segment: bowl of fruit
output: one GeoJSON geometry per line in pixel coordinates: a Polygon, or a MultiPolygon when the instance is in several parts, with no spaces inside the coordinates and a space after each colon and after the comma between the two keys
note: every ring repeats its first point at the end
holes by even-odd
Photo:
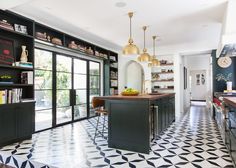
{"type": "Polygon", "coordinates": [[[139,95],[139,91],[131,88],[126,88],[128,89],[123,90],[121,94],[121,95],[126,96],[135,96],[139,95]]]}

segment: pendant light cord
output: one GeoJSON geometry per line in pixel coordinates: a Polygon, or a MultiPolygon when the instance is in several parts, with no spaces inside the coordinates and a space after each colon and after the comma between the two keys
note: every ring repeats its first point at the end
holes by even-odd
{"type": "Polygon", "coordinates": [[[144,51],[146,48],[145,42],[146,40],[146,35],[145,30],[146,32],[146,26],[143,27],[144,33],[144,51]]]}
{"type": "Polygon", "coordinates": [[[132,38],[132,23],[131,18],[133,17],[130,17],[130,38],[132,38]]]}
{"type": "Polygon", "coordinates": [[[155,37],[153,37],[153,58],[155,58],[155,37]]]}

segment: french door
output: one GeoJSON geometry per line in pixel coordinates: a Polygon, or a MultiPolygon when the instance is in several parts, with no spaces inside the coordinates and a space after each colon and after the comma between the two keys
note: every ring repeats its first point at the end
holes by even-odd
{"type": "Polygon", "coordinates": [[[91,100],[93,96],[99,96],[101,91],[100,90],[100,78],[100,63],[92,61],[80,59],[73,57],[39,49],[35,49],[35,87],[36,109],[36,131],[47,129],[59,125],[71,122],[89,117],[94,116],[94,112],[91,108],[91,100]]]}

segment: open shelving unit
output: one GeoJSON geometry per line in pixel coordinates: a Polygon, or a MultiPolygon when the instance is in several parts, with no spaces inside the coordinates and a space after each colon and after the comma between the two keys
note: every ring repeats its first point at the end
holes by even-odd
{"type": "Polygon", "coordinates": [[[47,26],[30,19],[9,11],[0,10],[0,21],[6,20],[8,24],[14,26],[14,24],[25,26],[27,29],[27,33],[23,33],[18,31],[12,30],[6,28],[0,27],[0,39],[9,40],[12,42],[13,46],[12,54],[13,62],[19,62],[20,60],[22,50],[22,46],[25,46],[28,51],[28,62],[32,62],[33,67],[14,66],[10,63],[6,64],[0,63],[0,76],[6,75],[12,77],[11,81],[7,83],[7,81],[0,82],[0,91],[3,91],[15,89],[21,89],[22,91],[21,101],[12,103],[4,102],[6,104],[0,104],[0,146],[10,143],[18,141],[32,136],[32,132],[34,132],[35,106],[34,84],[26,84],[21,81],[22,72],[28,71],[33,73],[33,79],[34,77],[34,52],[36,44],[41,44],[58,48],[83,55],[92,58],[103,60],[104,74],[104,95],[117,94],[118,92],[118,54],[114,52],[86,41],[47,26]],[[55,38],[61,42],[61,44],[52,42],[52,38],[55,38]],[[70,46],[71,42],[81,47],[75,48],[70,46]],[[42,36],[46,32],[46,38],[39,38],[40,32],[42,36]],[[117,85],[113,84],[117,81],[117,85]],[[19,130],[16,128],[22,128],[19,130]]]}
{"type": "Polygon", "coordinates": [[[110,91],[110,95],[118,95],[118,54],[113,52],[110,52],[109,57],[109,73],[110,77],[109,80],[110,78],[109,85],[110,91]]]}
{"type": "Polygon", "coordinates": [[[157,67],[153,67],[152,70],[152,81],[151,79],[152,87],[152,91],[153,93],[157,92],[161,92],[166,93],[173,92],[174,88],[174,68],[173,57],[171,56],[158,56],[158,58],[162,63],[157,67]]]}
{"type": "Polygon", "coordinates": [[[34,71],[33,67],[28,67],[14,66],[14,63],[20,61],[21,54],[22,50],[22,46],[26,46],[26,50],[28,50],[28,62],[34,63],[34,21],[24,17],[18,15],[9,11],[0,10],[0,21],[4,20],[13,27],[15,27],[15,24],[26,26],[27,30],[27,34],[19,32],[14,28],[14,30],[9,30],[5,28],[0,27],[1,52],[0,73],[0,77],[5,76],[11,77],[10,81],[5,81],[5,79],[1,79],[0,84],[0,91],[5,93],[4,98],[5,100],[1,102],[0,107],[0,146],[4,145],[31,137],[34,130],[34,108],[35,104],[34,97],[34,84],[28,84],[22,83],[21,76],[22,72],[28,71],[34,75],[34,71]],[[21,91],[22,93],[15,94],[11,93],[16,89],[21,91]],[[18,97],[17,101],[12,101],[16,99],[16,95],[18,97]],[[27,102],[23,102],[23,99],[27,99],[27,102]],[[11,58],[10,60],[5,59],[7,58],[11,58]]]}

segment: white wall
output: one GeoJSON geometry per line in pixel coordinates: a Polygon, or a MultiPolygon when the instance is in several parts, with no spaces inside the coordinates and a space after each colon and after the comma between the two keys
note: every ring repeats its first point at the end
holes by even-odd
{"type": "Polygon", "coordinates": [[[227,7],[225,11],[225,13],[223,23],[221,34],[220,42],[217,51],[217,56],[219,57],[222,50],[225,44],[229,44],[236,43],[236,20],[235,22],[236,14],[236,0],[228,0],[227,7]]]}
{"type": "Polygon", "coordinates": [[[187,55],[183,56],[183,66],[185,66],[186,67],[188,72],[187,71],[188,81],[187,79],[188,86],[186,90],[183,90],[183,100],[184,110],[188,109],[190,105],[190,89],[189,87],[190,83],[189,79],[190,71],[197,70],[205,70],[206,72],[206,79],[207,95],[210,95],[211,93],[211,76],[210,59],[211,55],[209,54],[205,54],[203,55],[187,55]]]}

